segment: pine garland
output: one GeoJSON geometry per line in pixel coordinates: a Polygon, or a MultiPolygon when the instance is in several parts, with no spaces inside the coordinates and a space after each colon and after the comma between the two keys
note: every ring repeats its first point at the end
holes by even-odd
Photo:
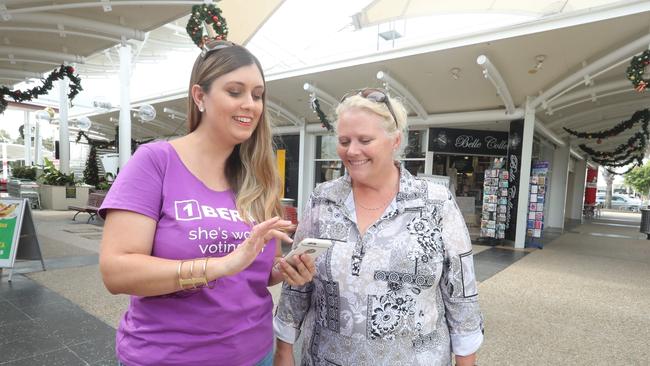
{"type": "Polygon", "coordinates": [[[328,132],[333,132],[334,130],[332,123],[328,120],[325,114],[320,107],[320,103],[318,99],[314,98],[311,103],[312,108],[316,113],[321,123],[322,127],[326,128],[328,132]]]}
{"type": "Polygon", "coordinates": [[[640,55],[633,57],[629,66],[626,71],[627,77],[632,83],[636,91],[643,92],[646,88],[650,82],[650,80],[643,79],[643,75],[645,71],[645,67],[650,63],[650,50],[646,50],[640,55]]]}
{"type": "Polygon", "coordinates": [[[215,4],[210,4],[208,5],[194,5],[192,8],[192,14],[186,26],[186,31],[193,41],[199,48],[203,48],[205,42],[211,39],[220,40],[226,40],[228,33],[228,28],[225,18],[221,15],[222,11],[215,4]],[[211,26],[217,36],[211,37],[204,33],[204,26],[211,26]]]}
{"type": "Polygon", "coordinates": [[[650,133],[648,130],[648,121],[645,121],[642,126],[642,130],[636,133],[628,139],[626,143],[621,144],[611,151],[598,151],[591,148],[584,144],[579,145],[581,150],[593,157],[594,161],[599,162],[598,160],[605,161],[605,160],[614,162],[627,159],[630,155],[641,155],[645,154],[646,149],[650,133]]]}
{"type": "Polygon", "coordinates": [[[612,128],[608,130],[596,132],[580,132],[573,130],[569,129],[565,127],[563,129],[572,135],[579,138],[594,139],[601,139],[616,136],[621,133],[633,127],[636,123],[640,122],[647,123],[650,118],[650,113],[648,109],[643,109],[645,110],[636,111],[630,119],[621,122],[612,128]]]}
{"type": "Polygon", "coordinates": [[[643,161],[650,136],[649,126],[650,124],[650,113],[648,109],[636,111],[629,120],[623,121],[613,128],[609,130],[596,133],[573,133],[574,131],[564,128],[569,132],[578,137],[597,138],[599,144],[602,137],[616,136],[623,131],[631,128],[638,122],[642,122],[641,131],[637,132],[624,143],[609,151],[599,151],[591,148],[584,144],[580,144],[579,148],[589,155],[591,160],[605,167],[608,172],[612,174],[625,174],[636,167],[643,165],[643,161]],[[610,168],[627,166],[629,163],[633,165],[624,172],[619,173],[612,170],[610,168]]]}
{"type": "Polygon", "coordinates": [[[0,87],[0,114],[4,113],[8,105],[8,102],[5,97],[7,96],[11,98],[16,102],[30,101],[48,93],[52,89],[54,80],[61,80],[65,77],[69,77],[70,83],[69,85],[70,89],[68,96],[69,100],[73,100],[79,92],[83,89],[81,85],[81,80],[79,76],[74,74],[75,70],[72,66],[66,66],[62,64],[59,68],[51,72],[46,79],[43,79],[43,85],[32,88],[24,91],[18,90],[11,91],[7,86],[0,87]]]}
{"type": "Polygon", "coordinates": [[[634,164],[634,165],[623,172],[616,172],[612,170],[607,167],[605,167],[605,170],[614,175],[624,175],[628,173],[634,169],[642,165],[643,164],[634,164]]]}

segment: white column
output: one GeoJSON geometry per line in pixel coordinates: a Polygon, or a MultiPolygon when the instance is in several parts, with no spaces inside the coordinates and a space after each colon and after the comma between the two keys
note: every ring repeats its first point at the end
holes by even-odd
{"type": "Polygon", "coordinates": [[[7,145],[6,143],[2,143],[1,149],[2,155],[2,179],[7,182],[8,176],[8,164],[7,149],[7,145]]]}
{"type": "Polygon", "coordinates": [[[70,172],[70,148],[68,124],[68,82],[67,77],[59,81],[59,89],[60,93],[59,102],[59,169],[62,173],[67,174],[70,172]]]}
{"type": "Polygon", "coordinates": [[[298,192],[296,205],[298,217],[300,219],[304,202],[306,202],[307,198],[303,189],[305,185],[305,172],[306,168],[305,163],[305,157],[306,153],[305,149],[306,133],[306,121],[303,120],[299,132],[299,159],[298,170],[299,168],[298,177],[298,192]]]}
{"type": "Polygon", "coordinates": [[[524,248],[525,244],[528,204],[530,175],[532,160],[532,152],[534,131],[535,119],[535,110],[529,106],[531,99],[527,98],[524,116],[524,127],[522,141],[522,154],[520,164],[520,177],[518,191],[517,217],[515,239],[515,248],[524,248]]]}
{"type": "Polygon", "coordinates": [[[300,165],[302,169],[299,180],[299,195],[298,210],[299,220],[300,220],[302,213],[307,203],[314,186],[314,175],[315,165],[314,161],[315,157],[315,145],[316,136],[307,132],[306,124],[300,135],[300,147],[302,155],[300,157],[300,165]]]}
{"type": "Polygon", "coordinates": [[[40,131],[40,123],[37,119],[35,122],[35,132],[34,155],[34,160],[35,164],[41,166],[43,165],[42,148],[42,135],[40,131]]]}
{"type": "Polygon", "coordinates": [[[557,146],[553,154],[553,159],[551,163],[551,180],[546,191],[550,191],[549,198],[549,206],[546,225],[549,227],[564,229],[565,210],[567,193],[568,174],[569,158],[570,160],[569,143],[564,146],[557,146]]]}
{"type": "Polygon", "coordinates": [[[584,200],[587,164],[585,160],[580,159],[576,161],[574,171],[574,183],[572,187],[569,188],[573,190],[572,198],[572,202],[570,202],[570,211],[568,214],[569,217],[573,219],[580,220],[582,217],[582,212],[584,200]]]}
{"type": "Polygon", "coordinates": [[[433,166],[434,152],[430,151],[426,151],[425,156],[425,165],[424,174],[432,175],[433,173],[433,166]]]}
{"type": "Polygon", "coordinates": [[[29,122],[30,116],[30,111],[24,111],[24,129],[23,127],[24,142],[25,166],[32,166],[31,141],[31,137],[30,120],[29,122]]]}
{"type": "Polygon", "coordinates": [[[127,162],[131,156],[131,124],[130,109],[131,111],[130,98],[131,56],[131,47],[127,44],[121,46],[119,50],[120,66],[119,76],[120,78],[120,103],[119,126],[119,167],[122,168],[127,162]]]}

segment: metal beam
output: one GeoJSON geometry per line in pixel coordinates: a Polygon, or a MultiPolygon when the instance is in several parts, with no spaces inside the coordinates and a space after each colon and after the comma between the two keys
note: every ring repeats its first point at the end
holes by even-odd
{"type": "Polygon", "coordinates": [[[62,29],[48,29],[42,28],[20,27],[13,27],[9,26],[7,27],[0,27],[0,31],[15,31],[23,33],[25,32],[48,33],[62,34],[69,35],[73,35],[88,38],[98,39],[105,40],[118,43],[121,42],[121,38],[117,38],[105,36],[84,32],[73,31],[62,29]]]}
{"type": "Polygon", "coordinates": [[[308,82],[303,84],[303,89],[312,97],[317,97],[321,101],[327,104],[331,109],[335,108],[338,104],[338,100],[329,94],[318,88],[312,84],[308,82]]]}
{"type": "Polygon", "coordinates": [[[59,62],[68,62],[85,63],[85,57],[65,53],[46,51],[35,49],[24,48],[4,46],[0,46],[0,54],[24,55],[24,56],[55,60],[59,62]]]}
{"type": "Polygon", "coordinates": [[[544,103],[550,103],[553,98],[557,98],[572,89],[566,89],[571,85],[609,66],[614,63],[618,62],[622,59],[630,57],[641,50],[646,49],[650,43],[650,34],[645,35],[613,51],[579,70],[548,89],[537,97],[531,103],[531,107],[536,108],[544,103]]]}
{"type": "Polygon", "coordinates": [[[62,23],[67,27],[92,31],[128,39],[144,40],[144,32],[140,30],[102,22],[67,15],[48,13],[30,13],[28,14],[12,14],[10,21],[23,22],[41,24],[49,24],[57,26],[62,23]]]}
{"type": "Polygon", "coordinates": [[[25,71],[21,70],[5,69],[0,69],[0,77],[5,76],[9,76],[27,78],[41,78],[42,74],[35,72],[25,71]]]}
{"type": "Polygon", "coordinates": [[[571,126],[570,125],[581,122],[580,118],[587,119],[593,115],[601,113],[609,112],[616,108],[629,108],[631,113],[639,109],[643,109],[644,106],[647,107],[650,101],[650,96],[647,101],[643,99],[628,101],[612,104],[602,106],[568,116],[549,123],[546,126],[550,128],[563,127],[571,126]]]}
{"type": "Polygon", "coordinates": [[[5,58],[0,57],[0,61],[12,63],[12,64],[18,62],[30,63],[43,64],[54,66],[58,66],[61,62],[49,61],[35,59],[17,58],[13,57],[5,58]]]}
{"type": "Polygon", "coordinates": [[[486,55],[480,55],[476,61],[479,66],[483,69],[483,73],[484,77],[490,81],[496,89],[497,93],[504,103],[507,113],[513,113],[515,109],[514,103],[511,95],[507,86],[507,85],[496,67],[494,66],[486,55]]]}
{"type": "Polygon", "coordinates": [[[591,97],[592,94],[598,96],[602,93],[607,93],[611,91],[624,89],[632,91],[635,90],[630,87],[630,82],[627,80],[619,80],[611,82],[589,87],[582,90],[567,94],[557,98],[550,102],[548,102],[548,106],[553,108],[555,110],[565,104],[587,97],[591,97]]]}
{"type": "MultiPolygon", "coordinates": [[[[105,7],[104,2],[80,2],[76,3],[28,7],[18,8],[7,10],[5,12],[13,17],[16,14],[22,14],[39,12],[56,11],[96,7],[105,7]]],[[[115,1],[109,3],[111,7],[116,6],[131,6],[154,5],[158,6],[163,5],[198,5],[205,4],[206,0],[188,0],[184,1],[166,0],[141,0],[137,1],[123,0],[115,1]]]]}
{"type": "Polygon", "coordinates": [[[376,78],[384,82],[385,89],[389,90],[393,89],[401,96],[403,100],[417,115],[419,117],[423,119],[429,115],[417,98],[410,93],[409,90],[394,78],[390,76],[386,71],[380,71],[376,73],[376,78]]]}
{"type": "Polygon", "coordinates": [[[489,122],[513,120],[523,118],[524,114],[523,109],[516,109],[509,115],[506,110],[499,109],[497,110],[489,110],[451,113],[430,114],[423,119],[421,118],[409,118],[409,126],[418,126],[437,125],[452,124],[489,122]]]}
{"type": "Polygon", "coordinates": [[[266,103],[267,110],[271,113],[275,113],[278,117],[283,116],[287,120],[296,126],[301,126],[301,119],[294,113],[290,111],[286,108],[277,103],[276,103],[271,100],[267,98],[266,103]]]}

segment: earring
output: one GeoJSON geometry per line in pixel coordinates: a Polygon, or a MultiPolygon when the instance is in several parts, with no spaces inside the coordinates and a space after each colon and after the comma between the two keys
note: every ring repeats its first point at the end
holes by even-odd
{"type": "Polygon", "coordinates": [[[204,111],[204,109],[203,105],[199,105],[198,108],[201,113],[205,112],[204,111]]]}

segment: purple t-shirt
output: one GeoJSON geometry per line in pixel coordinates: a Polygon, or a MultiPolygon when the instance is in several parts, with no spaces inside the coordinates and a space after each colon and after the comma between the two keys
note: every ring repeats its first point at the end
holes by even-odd
{"type": "MultiPolygon", "coordinates": [[[[205,288],[195,292],[180,292],[168,295],[148,297],[132,296],[129,307],[121,321],[116,336],[116,351],[119,359],[127,365],[253,365],[272,349],[273,336],[272,323],[272,299],[267,287],[275,251],[274,239],[264,249],[248,268],[236,275],[218,279],[213,290],[205,288]]],[[[187,169],[169,142],[156,142],[141,146],[121,171],[106,197],[99,212],[103,218],[108,209],[123,209],[143,214],[158,221],[152,249],[152,256],[170,259],[187,259],[211,256],[220,257],[232,252],[250,233],[250,226],[241,220],[236,209],[234,194],[231,190],[220,192],[209,189],[187,169]]]]}

